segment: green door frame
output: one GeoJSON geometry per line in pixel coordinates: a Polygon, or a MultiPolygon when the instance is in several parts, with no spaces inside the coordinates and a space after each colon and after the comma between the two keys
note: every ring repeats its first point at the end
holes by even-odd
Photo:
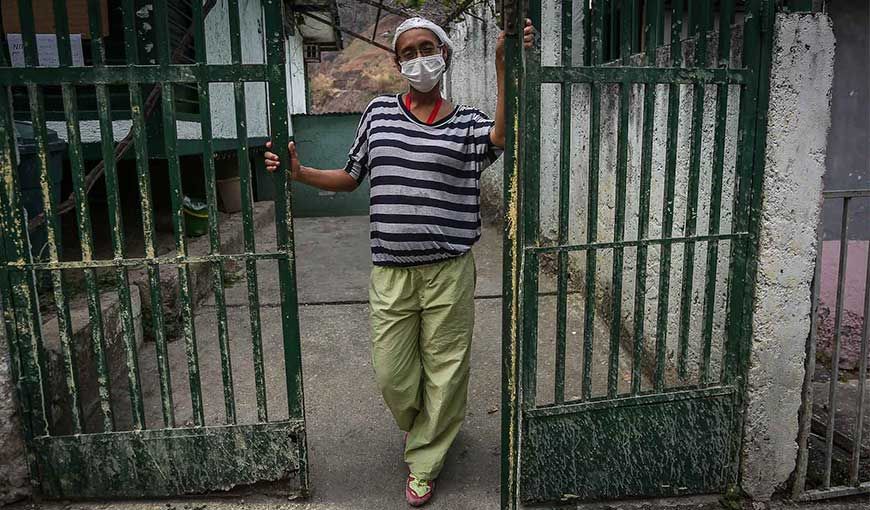
{"type": "MultiPolygon", "coordinates": [[[[639,21],[637,0],[601,0],[577,3],[587,36],[583,67],[571,62],[572,0],[562,0],[562,65],[542,67],[539,47],[525,52],[521,44],[521,5],[528,5],[527,16],[540,28],[541,0],[505,0],[508,121],[504,190],[506,215],[504,225],[502,396],[502,508],[513,509],[523,504],[726,492],[738,487],[754,290],[767,115],[769,77],[775,0],[749,0],[743,29],[744,49],[742,66],[729,68],[731,24],[719,34],[719,55],[711,66],[704,51],[715,14],[707,1],[694,6],[693,13],[700,48],[694,60],[683,67],[681,43],[671,45],[672,68],[654,67],[655,50],[663,45],[664,0],[646,1],[643,53],[631,29],[641,23],[616,23],[618,12],[633,12],[629,20],[639,21]],[[624,240],[627,153],[628,87],[638,83],[669,84],[668,151],[665,203],[673,202],[678,87],[691,86],[696,104],[703,103],[704,85],[716,85],[720,97],[727,97],[728,86],[740,86],[734,218],[730,234],[718,232],[718,219],[708,235],[696,235],[694,222],[687,224],[685,238],[671,238],[672,207],[664,207],[662,239],[648,239],[649,198],[642,199],[638,240],[624,240]],[[673,244],[680,243],[691,260],[696,242],[715,242],[730,240],[729,282],[724,345],[723,373],[719,379],[711,376],[709,345],[705,345],[698,385],[667,388],[664,381],[666,344],[657,331],[654,390],[641,391],[642,320],[635,324],[631,390],[621,394],[617,388],[623,249],[634,246],[644,268],[648,246],[658,245],[669,255],[673,244]],[[595,251],[614,250],[613,298],[607,396],[595,398],[590,393],[593,305],[585,306],[583,396],[575,401],[565,401],[565,326],[569,252],[586,252],[586,301],[595,297],[595,251]],[[542,83],[562,83],[561,151],[558,242],[543,245],[539,236],[540,101],[542,83]],[[589,84],[591,95],[589,169],[586,242],[579,245],[568,245],[570,165],[570,86],[573,82],[589,84]],[[538,259],[543,253],[558,256],[555,403],[541,406],[535,400],[537,360],[538,259]],[[601,243],[595,238],[598,210],[597,192],[602,84],[618,84],[620,111],[617,141],[615,231],[612,242],[601,243]],[[603,447],[618,442],[636,447],[628,457],[593,451],[597,446],[573,446],[583,433],[602,435],[581,440],[603,447]],[[622,472],[636,479],[620,479],[618,468],[610,479],[592,481],[592,471],[621,463],[629,467],[622,472]],[[664,444],[649,446],[644,442],[673,435],[689,449],[662,453],[664,444]],[[681,461],[696,444],[716,444],[710,459],[681,461]],[[666,486],[656,477],[668,468],[676,473],[666,486]],[[581,474],[564,468],[569,461],[581,466],[581,474]],[[606,47],[616,60],[607,62],[606,47]],[[623,423],[642,424],[632,430],[623,423]]],[[[693,128],[688,199],[697,211],[701,145],[700,130],[693,128]]],[[[644,115],[641,166],[641,196],[649,195],[652,115],[644,115]]],[[[715,164],[721,173],[727,101],[717,100],[715,164]]],[[[685,353],[689,318],[682,300],[680,322],[680,375],[685,374],[685,353]]],[[[671,3],[674,40],[680,41],[686,3],[677,0],[671,3]]],[[[644,87],[644,112],[654,112],[655,87],[644,87]]],[[[658,327],[667,327],[667,302],[660,299],[658,327]]],[[[721,16],[732,20],[735,1],[723,0],[721,16]]],[[[666,296],[669,270],[661,270],[659,286],[666,296]]],[[[693,125],[699,125],[703,110],[693,106],[693,125]]],[[[643,297],[634,302],[636,314],[644,309],[643,297]]],[[[645,271],[638,271],[638,288],[645,284],[645,271]]],[[[711,312],[703,325],[709,337],[711,312]]]]}

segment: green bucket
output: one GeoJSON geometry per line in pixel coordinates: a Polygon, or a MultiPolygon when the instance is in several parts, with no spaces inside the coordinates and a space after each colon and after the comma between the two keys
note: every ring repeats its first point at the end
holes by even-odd
{"type": "Polygon", "coordinates": [[[208,232],[209,224],[209,217],[207,204],[201,201],[185,196],[183,202],[183,208],[185,224],[185,231],[187,236],[192,237],[198,237],[204,235],[208,232]]]}

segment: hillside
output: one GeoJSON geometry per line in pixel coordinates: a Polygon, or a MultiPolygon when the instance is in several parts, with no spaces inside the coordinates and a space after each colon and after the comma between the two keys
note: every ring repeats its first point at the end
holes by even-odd
{"type": "MultiPolygon", "coordinates": [[[[309,75],[311,91],[311,113],[344,112],[361,112],[370,100],[377,95],[385,93],[395,93],[405,88],[405,83],[394,64],[392,55],[381,49],[358,39],[345,37],[345,50],[338,52],[324,52],[322,58],[322,62],[309,64],[309,75]]],[[[394,30],[403,19],[394,15],[383,16],[378,26],[378,41],[390,47],[394,30]]],[[[366,26],[359,22],[347,27],[359,33],[371,34],[374,28],[373,23],[366,26]]],[[[343,26],[346,18],[343,13],[342,18],[343,26]]]]}

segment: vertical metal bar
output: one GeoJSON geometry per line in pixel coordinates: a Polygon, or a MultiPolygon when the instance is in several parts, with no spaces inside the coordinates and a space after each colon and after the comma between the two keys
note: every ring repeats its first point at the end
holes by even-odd
{"type": "Polygon", "coordinates": [[[868,344],[870,344],[870,254],[868,254],[865,287],[863,321],[860,352],[858,387],[856,402],[857,413],[852,450],[852,456],[850,468],[850,482],[853,486],[858,484],[861,452],[863,447],[862,438],[866,407],[865,399],[868,362],[868,344]]]}
{"type": "Polygon", "coordinates": [[[501,508],[514,510],[517,506],[520,423],[519,379],[520,335],[518,328],[521,301],[519,276],[522,257],[522,242],[519,236],[520,227],[519,222],[520,197],[519,188],[520,166],[522,162],[520,154],[522,138],[519,133],[522,114],[520,106],[523,85],[522,44],[519,36],[521,16],[516,16],[517,0],[505,1],[505,30],[507,34],[505,45],[505,86],[506,116],[509,128],[506,132],[506,144],[504,173],[505,219],[503,229],[503,252],[502,351],[501,384],[502,389],[501,410],[501,508]]]}
{"type": "Polygon", "coordinates": [[[842,218],[840,238],[837,288],[834,331],[834,342],[831,363],[832,363],[828,398],[828,413],[826,426],[824,475],[823,476],[823,489],[830,488],[831,482],[833,446],[835,428],[835,419],[837,407],[837,388],[839,380],[839,372],[841,341],[841,331],[845,289],[845,282],[848,254],[848,228],[850,197],[845,197],[843,201],[842,218]]]}
{"type": "MultiPolygon", "coordinates": [[[[15,370],[19,377],[17,387],[22,400],[22,424],[25,437],[29,439],[49,434],[49,417],[46,413],[46,404],[42,382],[47,378],[47,374],[39,362],[41,325],[39,317],[35,316],[31,303],[36,292],[32,273],[26,270],[12,270],[9,274],[11,282],[12,313],[14,317],[14,334],[10,339],[10,354],[16,366],[15,370]]],[[[0,86],[0,148],[0,172],[9,178],[3,179],[0,197],[4,221],[4,238],[6,242],[6,258],[20,264],[30,261],[29,244],[27,240],[27,226],[20,201],[16,159],[14,125],[9,88],[0,86]]],[[[38,484],[35,475],[32,481],[38,484]]]]}
{"type": "MultiPolygon", "coordinates": [[[[123,219],[119,197],[117,171],[114,153],[114,136],[111,115],[111,107],[107,85],[97,84],[96,95],[101,137],[101,146],[104,169],[110,228],[114,258],[119,261],[126,257],[123,219]]],[[[141,388],[135,330],[127,269],[119,265],[116,270],[116,286],[120,303],[120,315],[122,326],[126,368],[131,406],[132,424],[134,430],[140,430],[145,427],[144,416],[144,406],[141,388]]],[[[101,36],[101,4],[99,0],[89,0],[89,16],[94,66],[101,67],[105,65],[105,56],[101,36]]]]}
{"type": "MultiPolygon", "coordinates": [[[[250,254],[255,253],[251,176],[246,123],[246,108],[244,83],[234,82],[236,126],[237,131],[239,172],[241,184],[243,226],[245,253],[250,254]]],[[[247,258],[245,262],[249,312],[250,318],[258,408],[262,420],[266,415],[266,400],[264,366],[260,317],[259,310],[257,270],[255,259],[247,258]]],[[[238,9],[239,5],[238,0],[229,0],[232,63],[236,65],[241,65],[241,34],[238,9]]]]}
{"type": "MultiPolygon", "coordinates": [[[[744,23],[743,67],[756,71],[742,90],[740,118],[738,125],[738,140],[745,141],[738,153],[734,212],[732,231],[749,233],[746,237],[731,243],[731,259],[729,297],[726,322],[729,342],[723,378],[728,383],[738,385],[737,395],[742,400],[745,393],[752,331],[752,306],[755,293],[756,255],[758,251],[759,228],[761,213],[761,189],[767,133],[770,69],[773,51],[773,35],[776,4],[770,0],[749,0],[744,23]]],[[[733,455],[736,460],[740,444],[735,437],[733,455]]],[[[738,426],[742,427],[742,417],[738,417],[738,426]]]]}
{"type": "MultiPolygon", "coordinates": [[[[60,226],[54,211],[53,192],[54,185],[51,180],[48,157],[48,138],[44,110],[44,103],[42,87],[34,84],[27,84],[30,114],[38,153],[37,161],[43,205],[44,225],[47,235],[48,258],[50,262],[59,262],[59,240],[60,226]]],[[[19,0],[19,14],[21,25],[26,67],[38,67],[34,14],[31,0],[19,0]]],[[[62,272],[54,269],[51,273],[54,300],[58,313],[59,332],[63,342],[69,343],[71,338],[71,325],[62,272]]],[[[35,336],[37,359],[42,371],[46,372],[48,362],[41,334],[35,336]]],[[[35,320],[41,320],[36,294],[31,294],[31,303],[35,320]]],[[[46,406],[45,411],[49,424],[51,408],[46,406]]]]}
{"type": "MultiPolygon", "coordinates": [[[[281,294],[281,307],[286,381],[289,415],[291,419],[304,419],[304,395],[301,356],[301,348],[296,281],[295,251],[290,180],[281,172],[274,176],[277,191],[275,200],[277,248],[284,256],[279,260],[278,265],[281,294]]],[[[281,159],[288,162],[289,119],[288,115],[285,44],[283,2],[279,0],[263,0],[266,32],[266,55],[269,78],[270,123],[273,146],[281,159]]],[[[302,438],[299,449],[300,481],[303,492],[307,493],[309,485],[306,441],[302,438]]]]}
{"type": "MultiPolygon", "coordinates": [[[[744,326],[741,322],[743,306],[749,244],[738,240],[731,242],[729,277],[729,300],[726,319],[727,337],[723,378],[723,382],[728,383],[736,379],[740,360],[740,345],[744,331],[744,326]]],[[[754,162],[751,142],[739,146],[735,168],[735,186],[733,206],[732,232],[745,232],[749,230],[751,198],[751,174],[754,162]]],[[[744,17],[743,67],[759,72],[761,24],[759,18],[761,14],[761,0],[751,0],[746,7],[748,16],[744,17]],[[759,51],[744,51],[748,49],[759,48],[759,51]]],[[[738,121],[738,140],[751,140],[755,138],[758,95],[758,79],[741,87],[740,106],[740,117],[738,121]]]]}
{"type": "MultiPolygon", "coordinates": [[[[44,410],[46,405],[42,385],[45,376],[41,371],[38,361],[36,337],[40,334],[40,321],[32,313],[29,300],[36,292],[33,278],[25,271],[10,271],[4,313],[12,330],[8,338],[9,345],[10,373],[14,381],[21,419],[22,435],[28,445],[34,437],[49,435],[49,420],[44,410]]],[[[20,227],[27,228],[20,207],[11,207],[10,202],[18,203],[18,198],[8,193],[18,189],[13,175],[12,179],[4,179],[6,185],[0,195],[0,207],[4,217],[3,222],[5,238],[4,258],[24,263],[27,252],[26,231],[20,227]]],[[[6,127],[12,127],[12,109],[8,108],[9,116],[0,111],[0,164],[0,170],[12,173],[16,167],[13,132],[6,127]]],[[[31,487],[39,490],[40,482],[35,456],[27,454],[31,487]]],[[[4,87],[0,89],[0,100],[4,106],[11,105],[8,88],[4,87]]]]}
{"type": "MultiPolygon", "coordinates": [[[[521,236],[524,247],[538,246],[540,241],[540,184],[541,84],[540,80],[541,54],[540,48],[536,47],[526,53],[523,99],[523,136],[531,142],[524,147],[521,177],[522,209],[521,236]]],[[[521,313],[521,329],[523,337],[521,351],[520,385],[524,409],[531,408],[536,404],[537,377],[539,303],[538,299],[539,281],[539,259],[537,254],[526,253],[522,262],[523,279],[521,313]]],[[[528,15],[536,26],[540,26],[541,2],[532,2],[528,15]]]]}
{"type": "MultiPolygon", "coordinates": [[[[703,83],[694,83],[693,88],[693,105],[691,150],[688,187],[687,209],[683,233],[684,237],[691,238],[696,233],[701,157],[701,150],[703,135],[704,101],[705,91],[703,83]]],[[[684,243],[680,313],[680,323],[678,335],[678,374],[681,380],[687,378],[687,364],[689,333],[690,329],[695,258],[695,241],[690,239],[684,243]]],[[[695,66],[702,68],[707,66],[707,21],[709,9],[709,0],[702,0],[698,2],[689,2],[694,6],[695,22],[695,66]]]]}
{"type": "MultiPolygon", "coordinates": [[[[750,360],[753,330],[752,320],[758,269],[758,255],[760,248],[760,229],[762,214],[763,177],[766,164],[765,158],[770,108],[770,74],[772,67],[776,13],[776,4],[771,0],[762,0],[758,8],[758,34],[760,40],[758,46],[755,84],[757,97],[755,133],[753,137],[751,181],[748,230],[749,236],[744,239],[747,245],[747,267],[745,291],[747,296],[742,303],[743,307],[741,320],[743,328],[742,340],[739,344],[738,373],[736,391],[738,409],[744,408],[750,360]]],[[[739,431],[744,430],[743,425],[744,414],[738,413],[733,436],[734,451],[732,465],[737,467],[739,456],[738,449],[740,445],[739,431]]],[[[732,483],[736,483],[738,473],[736,468],[732,475],[732,483]]]]}
{"type": "Polygon", "coordinates": [[[22,35],[22,41],[25,65],[27,67],[37,67],[39,64],[36,42],[35,23],[32,2],[32,0],[18,0],[19,18],[22,35]]]}
{"type": "MultiPolygon", "coordinates": [[[[680,85],[673,83],[669,85],[664,193],[662,216],[662,238],[672,238],[674,203],[679,109],[680,85]]],[[[672,247],[671,243],[663,243],[661,246],[657,311],[656,340],[656,364],[654,380],[654,386],[657,391],[664,389],[665,369],[665,361],[667,345],[668,312],[669,304],[669,287],[671,272],[671,257],[672,247]]],[[[684,0],[674,0],[672,6],[671,29],[671,66],[682,67],[682,51],[681,36],[683,21],[684,0]]]]}
{"type": "MultiPolygon", "coordinates": [[[[724,159],[729,88],[727,84],[719,84],[717,89],[713,163],[713,173],[711,185],[708,230],[709,234],[718,234],[720,230],[721,206],[724,166],[724,159]]],[[[711,383],[711,360],[713,324],[718,270],[718,240],[713,239],[708,242],[706,267],[705,292],[703,308],[704,312],[702,330],[701,384],[711,383]]],[[[720,30],[718,48],[718,66],[723,67],[729,66],[731,41],[730,22],[720,23],[720,30]]],[[[722,0],[720,14],[722,20],[730,19],[733,9],[733,0],[722,0]]]]}
{"type": "MultiPolygon", "coordinates": [[[[655,115],[656,85],[648,83],[644,86],[643,127],[641,154],[641,168],[638,237],[639,241],[647,238],[649,228],[650,196],[652,168],[652,145],[655,115]]],[[[634,322],[634,346],[631,379],[631,393],[636,396],[641,390],[644,337],[645,303],[647,288],[647,266],[648,246],[640,243],[637,248],[637,266],[635,285],[635,298],[633,318],[634,322]]],[[[646,56],[646,65],[654,66],[656,62],[656,52],[660,42],[659,36],[662,14],[663,0],[656,0],[647,4],[647,19],[644,27],[646,56]]]]}
{"type": "MultiPolygon", "coordinates": [[[[220,253],[221,249],[219,214],[217,206],[214,145],[212,139],[212,126],[209,82],[200,76],[197,82],[200,121],[203,153],[202,158],[205,176],[206,198],[208,206],[209,228],[209,244],[210,254],[215,255],[220,253]]],[[[229,424],[237,423],[236,413],[226,305],[224,286],[224,268],[222,260],[215,260],[211,263],[212,275],[212,283],[215,299],[218,328],[218,340],[221,362],[221,369],[225,409],[225,421],[229,424]]],[[[202,2],[195,2],[193,6],[195,54],[197,63],[207,64],[207,52],[205,32],[205,19],[202,2]]],[[[261,416],[260,421],[267,421],[261,416]]]]}
{"type": "Polygon", "coordinates": [[[619,21],[620,15],[619,8],[621,0],[607,0],[609,7],[609,27],[608,31],[609,49],[607,59],[608,61],[615,60],[619,57],[621,50],[619,43],[620,39],[619,21]]]}
{"type": "Polygon", "coordinates": [[[653,66],[656,64],[656,56],[658,48],[663,44],[662,30],[664,24],[663,13],[664,5],[664,0],[648,0],[645,4],[646,9],[645,16],[645,22],[643,26],[644,44],[646,59],[646,65],[653,66]]]}
{"type": "Polygon", "coordinates": [[[641,29],[642,15],[640,11],[640,0],[632,0],[631,5],[631,35],[630,39],[631,43],[631,47],[630,54],[639,53],[641,46],[641,29]]]}
{"type": "Polygon", "coordinates": [[[812,426],[813,410],[814,377],[816,360],[816,349],[818,317],[818,311],[822,258],[823,238],[823,229],[820,223],[817,227],[815,263],[811,294],[810,330],[806,342],[806,351],[804,379],[802,385],[802,400],[799,417],[798,453],[796,463],[795,483],[792,488],[792,499],[798,500],[805,490],[809,454],[808,441],[812,426]]]}
{"type": "Polygon", "coordinates": [[[718,59],[718,66],[722,68],[726,68],[730,67],[731,38],[732,34],[731,20],[735,11],[734,0],[721,0],[721,5],[719,13],[720,20],[719,24],[718,59]]]}
{"type": "Polygon", "coordinates": [[[631,27],[632,21],[631,8],[634,0],[618,0],[614,3],[618,13],[618,33],[617,35],[619,43],[619,58],[623,65],[628,65],[631,52],[631,27]]]}
{"type": "MultiPolygon", "coordinates": [[[[38,316],[34,316],[29,305],[36,292],[32,273],[12,270],[5,273],[8,286],[4,288],[4,323],[7,328],[11,376],[16,385],[23,437],[28,444],[35,436],[43,436],[49,433],[49,423],[45,410],[46,403],[42,389],[43,374],[38,361],[38,339],[41,332],[41,324],[38,316]]],[[[0,185],[0,222],[4,235],[2,251],[4,261],[14,260],[22,263],[30,259],[27,226],[21,207],[17,175],[18,163],[13,109],[9,87],[0,87],[0,164],[0,174],[7,176],[0,185]]],[[[31,486],[39,491],[40,483],[35,456],[27,455],[31,486]]],[[[0,67],[8,67],[10,61],[5,50],[6,45],[0,43],[0,67]]],[[[0,11],[0,41],[7,40],[0,11]]]]}
{"type": "Polygon", "coordinates": [[[379,25],[383,4],[383,0],[379,0],[376,14],[375,18],[375,22],[372,35],[372,40],[376,42],[377,34],[377,30],[379,25]]]}
{"type": "Polygon", "coordinates": [[[582,22],[583,32],[584,50],[582,58],[582,65],[587,66],[591,65],[591,2],[590,0],[580,0],[580,14],[582,22]]]}
{"type": "MultiPolygon", "coordinates": [[[[132,128],[142,218],[145,255],[148,262],[146,268],[148,279],[157,365],[161,396],[161,406],[164,426],[172,429],[175,425],[174,408],[168,354],[168,348],[165,332],[159,269],[156,259],[157,255],[154,214],[147,142],[147,131],[142,94],[142,86],[138,84],[129,84],[129,93],[131,109],[132,128]]],[[[139,62],[136,34],[137,21],[133,0],[125,0],[123,4],[125,53],[128,64],[133,65],[139,62]]]]}
{"type": "MultiPolygon", "coordinates": [[[[59,337],[63,360],[64,379],[68,390],[73,435],[83,433],[83,425],[82,420],[83,412],[78,392],[79,380],[78,366],[76,352],[71,341],[71,318],[68,306],[58,310],[59,337]]],[[[69,104],[76,105],[75,88],[69,84],[65,83],[61,85],[67,123],[69,146],[69,158],[72,172],[83,174],[84,170],[84,163],[81,151],[81,145],[78,131],[77,110],[74,106],[70,112],[69,104]]],[[[54,0],[53,5],[60,67],[70,67],[72,63],[68,29],[68,20],[65,2],[54,0]]]]}
{"type": "Polygon", "coordinates": [[[53,0],[53,9],[55,25],[55,33],[57,44],[59,63],[61,68],[71,66],[72,62],[67,9],[66,2],[61,0],[53,0]]]}
{"type": "MultiPolygon", "coordinates": [[[[770,71],[772,56],[775,10],[775,4],[770,0],[748,0],[744,22],[743,64],[745,68],[753,71],[753,75],[743,89],[746,94],[741,94],[741,118],[738,124],[738,139],[749,141],[740,148],[737,164],[740,171],[734,180],[739,181],[735,195],[738,199],[734,204],[733,231],[740,232],[742,227],[750,235],[730,243],[732,248],[726,326],[727,341],[725,370],[722,379],[735,387],[735,405],[738,410],[744,407],[752,334],[752,306],[754,298],[757,269],[756,259],[759,247],[762,186],[767,135],[770,71]]],[[[736,484],[739,476],[739,456],[744,419],[741,413],[737,412],[730,454],[732,466],[729,472],[729,484],[736,484]]]]}
{"type": "MultiPolygon", "coordinates": [[[[600,118],[601,84],[593,81],[590,85],[590,119],[589,130],[590,136],[587,207],[587,243],[591,244],[597,241],[598,205],[598,184],[600,161],[600,118]]],[[[583,399],[591,398],[596,296],[596,281],[597,251],[591,248],[586,255],[583,361],[581,395],[583,399]]],[[[592,6],[593,18],[590,23],[592,27],[592,41],[590,53],[592,65],[601,64],[604,57],[604,8],[606,4],[596,1],[592,6]]]]}
{"type": "Polygon", "coordinates": [[[687,5],[687,31],[689,38],[698,31],[696,29],[697,27],[698,15],[696,3],[700,1],[702,2],[706,0],[688,0],[687,5]]]}
{"type": "MultiPolygon", "coordinates": [[[[617,149],[616,202],[614,220],[614,242],[621,242],[624,236],[625,224],[626,188],[628,157],[629,90],[630,82],[621,82],[619,86],[619,117],[617,149]]],[[[608,398],[615,398],[618,390],[619,370],[619,356],[622,327],[622,294],[624,259],[624,247],[617,246],[613,248],[612,287],[613,299],[611,311],[611,324],[608,381],[608,398]]],[[[623,43],[627,38],[627,24],[623,24],[623,43]]]]}
{"type": "MultiPolygon", "coordinates": [[[[173,209],[172,218],[177,256],[183,260],[178,267],[180,286],[180,297],[182,305],[182,318],[194,425],[204,426],[204,417],[197,345],[195,331],[195,322],[192,309],[192,294],[189,265],[184,260],[187,256],[187,244],[185,239],[183,194],[177,146],[177,134],[174,87],[172,83],[161,83],[162,91],[162,108],[164,141],[170,181],[170,195],[173,209]]],[[[170,66],[170,57],[167,0],[156,0],[158,55],[160,66],[170,66]]]]}
{"type": "MultiPolygon", "coordinates": [[[[728,102],[728,85],[720,85],[717,92],[715,140],[713,160],[713,173],[711,187],[711,198],[709,216],[709,234],[718,234],[720,229],[721,204],[723,173],[725,136],[728,102]]],[[[706,266],[705,291],[703,308],[702,339],[702,352],[700,372],[701,384],[708,384],[711,380],[711,364],[712,338],[718,266],[718,240],[713,239],[708,242],[706,266]]]]}
{"type": "MultiPolygon", "coordinates": [[[[561,83],[561,105],[560,182],[558,241],[560,245],[568,244],[570,206],[571,110],[571,97],[572,85],[568,83],[561,83]]],[[[559,251],[558,256],[557,320],[555,372],[555,403],[564,403],[567,308],[568,276],[568,251],[559,251]]],[[[572,34],[573,4],[572,0],[562,0],[562,67],[572,66],[572,34]]]]}

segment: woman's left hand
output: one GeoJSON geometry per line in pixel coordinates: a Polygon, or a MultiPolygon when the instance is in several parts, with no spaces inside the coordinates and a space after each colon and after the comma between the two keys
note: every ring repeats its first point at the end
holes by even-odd
{"type": "MultiPolygon", "coordinates": [[[[534,43],[534,28],[531,19],[526,18],[526,25],[523,32],[523,43],[525,48],[528,49],[532,48],[534,43]]],[[[496,48],[496,58],[498,64],[504,64],[504,54],[506,34],[503,30],[499,35],[496,48]]]]}

